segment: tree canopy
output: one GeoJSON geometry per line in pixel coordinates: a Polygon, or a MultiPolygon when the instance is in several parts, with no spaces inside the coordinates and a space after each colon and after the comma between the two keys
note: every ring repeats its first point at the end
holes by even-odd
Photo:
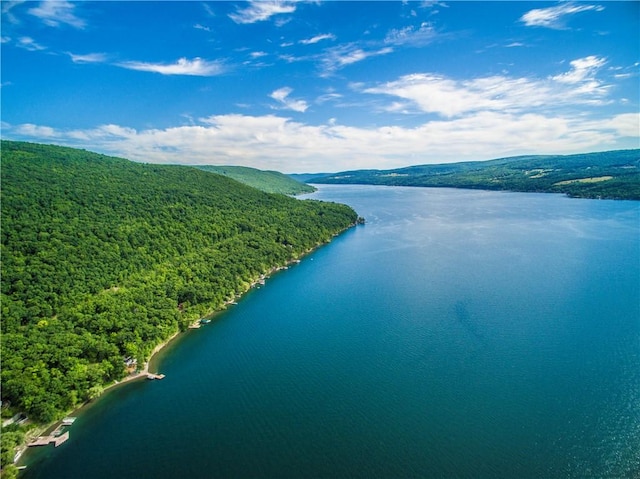
{"type": "Polygon", "coordinates": [[[316,188],[296,180],[291,177],[276,171],[265,171],[253,168],[238,166],[223,166],[206,165],[202,166],[196,166],[196,168],[230,177],[240,182],[270,193],[280,193],[290,195],[295,195],[314,192],[316,188]]]}
{"type": "Polygon", "coordinates": [[[279,194],[268,194],[228,178],[189,167],[142,164],[71,148],[18,142],[1,141],[2,362],[2,402],[12,411],[23,411],[38,421],[49,422],[93,396],[106,384],[125,375],[124,357],[132,357],[142,364],[156,346],[198,318],[223,308],[224,302],[245,291],[259,275],[299,257],[356,222],[357,214],[348,206],[311,200],[300,200],[279,194]]]}

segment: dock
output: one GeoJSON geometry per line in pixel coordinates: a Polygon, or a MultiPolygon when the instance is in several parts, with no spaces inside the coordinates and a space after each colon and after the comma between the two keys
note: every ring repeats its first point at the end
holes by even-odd
{"type": "Polygon", "coordinates": [[[150,380],[160,380],[165,378],[165,375],[163,374],[159,374],[147,373],[147,379],[150,380]]]}
{"type": "Polygon", "coordinates": [[[77,418],[75,417],[67,416],[69,417],[65,417],[62,421],[62,425],[65,426],[70,426],[74,423],[77,418]]]}
{"type": "Polygon", "coordinates": [[[56,447],[65,442],[69,439],[69,433],[68,431],[63,434],[59,435],[54,434],[47,436],[40,436],[27,445],[30,447],[45,446],[51,443],[56,447]]]}

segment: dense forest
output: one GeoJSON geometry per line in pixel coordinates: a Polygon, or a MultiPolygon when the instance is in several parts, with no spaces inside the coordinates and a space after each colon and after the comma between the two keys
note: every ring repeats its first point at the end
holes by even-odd
{"type": "Polygon", "coordinates": [[[278,193],[290,195],[295,195],[314,192],[316,190],[314,187],[298,181],[282,173],[275,171],[265,171],[253,168],[238,166],[222,166],[207,165],[195,167],[203,170],[223,175],[245,184],[269,193],[278,193]]]}
{"type": "Polygon", "coordinates": [[[445,187],[534,192],[563,193],[571,197],[640,200],[640,150],[635,149],[571,155],[529,156],[514,157],[485,161],[415,166],[390,170],[361,170],[330,174],[290,175],[295,179],[315,183],[392,185],[399,186],[445,187]]]}
{"type": "MultiPolygon", "coordinates": [[[[268,194],[228,178],[189,167],[142,164],[70,148],[18,142],[1,141],[2,366],[1,378],[3,418],[20,411],[43,424],[62,417],[63,413],[100,394],[104,385],[125,376],[124,357],[136,358],[139,365],[147,359],[154,347],[201,317],[222,308],[225,302],[246,291],[259,275],[299,257],[356,222],[357,214],[345,205],[309,200],[300,200],[279,194],[268,194]]],[[[3,463],[9,460],[3,446],[3,463]]]]}

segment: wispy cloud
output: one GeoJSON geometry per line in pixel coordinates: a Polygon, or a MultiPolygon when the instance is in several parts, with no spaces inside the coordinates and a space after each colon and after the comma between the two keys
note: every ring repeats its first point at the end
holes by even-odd
{"type": "Polygon", "coordinates": [[[320,104],[326,103],[327,102],[340,100],[344,96],[341,94],[336,92],[332,89],[331,89],[324,94],[320,96],[315,99],[315,103],[320,104]]]}
{"type": "Polygon", "coordinates": [[[348,43],[325,50],[320,59],[324,77],[334,74],[338,70],[347,66],[364,60],[370,57],[389,54],[393,52],[393,48],[389,47],[366,50],[354,43],[348,43]]]}
{"type": "Polygon", "coordinates": [[[67,53],[73,62],[81,64],[86,63],[102,63],[107,61],[107,55],[103,53],[76,54],[69,52],[67,53]]]}
{"type": "Polygon", "coordinates": [[[604,104],[609,87],[595,78],[596,71],[605,63],[604,59],[592,56],[571,61],[572,70],[549,78],[514,78],[501,75],[464,80],[458,80],[430,73],[419,73],[402,76],[397,80],[363,89],[364,93],[389,95],[404,100],[404,102],[395,101],[386,109],[390,111],[419,111],[438,114],[449,118],[480,111],[499,111],[520,112],[533,109],[553,109],[563,105],[574,104],[604,104]]]}
{"type": "Polygon", "coordinates": [[[215,17],[216,15],[215,11],[213,9],[208,3],[204,2],[200,3],[207,14],[207,15],[211,17],[215,17]]]}
{"type": "Polygon", "coordinates": [[[17,24],[20,23],[19,19],[13,14],[11,10],[15,7],[25,2],[27,0],[17,0],[11,1],[7,0],[1,2],[1,14],[5,17],[7,21],[13,24],[17,24]]]}
{"type": "Polygon", "coordinates": [[[25,36],[21,37],[17,40],[17,46],[18,46],[29,51],[40,51],[45,50],[48,48],[39,44],[34,40],[30,37],[25,36]]]}
{"type": "Polygon", "coordinates": [[[308,108],[308,104],[303,100],[295,100],[288,97],[293,90],[289,87],[284,87],[273,91],[270,95],[270,97],[275,100],[281,105],[277,108],[283,109],[287,109],[292,110],[298,112],[305,112],[308,108]]]}
{"type": "Polygon", "coordinates": [[[186,58],[180,58],[177,62],[169,64],[163,63],[155,63],[132,61],[117,63],[116,66],[128,69],[141,71],[152,72],[167,75],[211,76],[219,75],[225,72],[224,65],[218,61],[208,61],[197,57],[191,60],[186,58]]]}
{"type": "Polygon", "coordinates": [[[388,32],[384,41],[387,44],[400,45],[423,46],[433,41],[433,39],[438,35],[435,29],[429,22],[423,22],[417,29],[413,26],[408,26],[401,29],[394,29],[388,32]]]}
{"type": "Polygon", "coordinates": [[[210,27],[200,24],[196,24],[192,27],[199,30],[207,31],[205,32],[209,32],[211,31],[210,27]]]}
{"type": "Polygon", "coordinates": [[[523,15],[520,19],[526,26],[543,27],[554,29],[565,29],[565,20],[567,16],[582,12],[590,11],[594,11],[598,12],[604,10],[604,6],[595,5],[567,3],[563,3],[553,7],[531,10],[523,15]]]}
{"type": "Polygon", "coordinates": [[[234,13],[229,14],[229,17],[235,22],[239,24],[248,24],[269,20],[272,16],[281,14],[292,13],[296,10],[295,2],[289,1],[279,1],[251,0],[247,8],[239,9],[234,13]]]}
{"type": "Polygon", "coordinates": [[[562,83],[574,84],[582,82],[587,79],[591,79],[600,68],[606,63],[606,59],[595,56],[590,56],[578,59],[577,59],[570,62],[571,70],[569,71],[552,77],[552,79],[562,83]]]}
{"type": "Polygon", "coordinates": [[[86,28],[86,21],[76,16],[74,12],[76,5],[66,0],[50,0],[43,1],[36,7],[29,9],[28,13],[38,18],[47,25],[54,27],[58,27],[64,24],[80,29],[86,28]]]}
{"type": "Polygon", "coordinates": [[[335,35],[331,34],[322,34],[314,36],[308,39],[304,39],[299,41],[299,43],[305,45],[314,44],[324,40],[334,40],[336,39],[335,35]]]}

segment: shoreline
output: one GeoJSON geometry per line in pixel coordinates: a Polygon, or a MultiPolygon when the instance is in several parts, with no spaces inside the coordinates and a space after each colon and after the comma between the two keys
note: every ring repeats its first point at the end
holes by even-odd
{"type": "MultiPolygon", "coordinates": [[[[288,269],[291,265],[300,263],[302,259],[320,247],[329,243],[337,236],[360,224],[356,222],[346,227],[342,230],[332,235],[331,239],[323,243],[318,244],[306,251],[296,258],[287,261],[284,265],[271,267],[267,272],[258,275],[257,279],[253,280],[245,291],[235,294],[233,298],[227,300],[217,309],[193,321],[185,331],[177,331],[164,341],[156,345],[141,370],[137,370],[120,380],[104,386],[100,396],[85,402],[78,406],[66,412],[64,418],[72,415],[89,406],[109,391],[133,381],[145,378],[150,374],[149,368],[155,356],[168,345],[192,329],[200,328],[200,321],[211,318],[216,315],[225,311],[231,305],[238,304],[235,302],[258,285],[264,285],[271,275],[283,270],[288,269]]],[[[60,419],[44,425],[35,427],[32,431],[28,431],[25,435],[25,442],[16,448],[13,465],[17,467],[21,467],[26,465],[19,466],[20,460],[24,458],[30,444],[39,437],[43,436],[61,426],[64,420],[60,419]]]]}

